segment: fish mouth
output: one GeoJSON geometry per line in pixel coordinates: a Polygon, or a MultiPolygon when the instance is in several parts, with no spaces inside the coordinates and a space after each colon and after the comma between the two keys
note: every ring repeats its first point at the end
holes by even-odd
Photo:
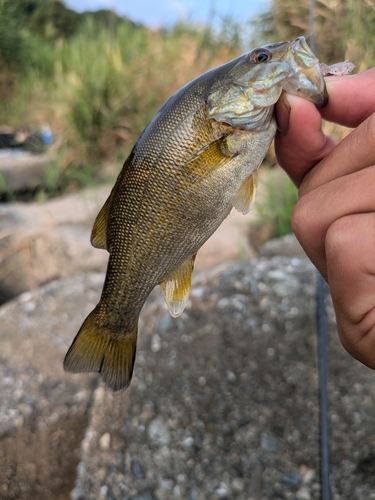
{"type": "Polygon", "coordinates": [[[322,108],[326,106],[328,101],[328,94],[325,82],[318,65],[310,70],[302,72],[306,78],[302,77],[304,81],[304,85],[300,88],[294,89],[288,89],[288,93],[289,92],[295,95],[298,95],[308,100],[314,104],[318,108],[322,108]]]}
{"type": "Polygon", "coordinates": [[[283,89],[292,94],[300,96],[310,101],[319,108],[326,106],[328,99],[328,95],[324,78],[319,65],[319,61],[313,53],[307,43],[305,37],[302,36],[291,42],[290,53],[287,57],[289,63],[299,75],[299,85],[293,88],[293,84],[286,83],[283,89]]]}
{"type": "Polygon", "coordinates": [[[318,64],[312,68],[305,73],[310,83],[309,87],[305,91],[309,93],[309,96],[305,95],[316,107],[321,108],[325,107],[328,101],[328,94],[325,81],[318,64]]]}
{"type": "Polygon", "coordinates": [[[318,108],[322,108],[326,106],[328,102],[328,94],[327,89],[325,83],[324,86],[323,90],[314,103],[318,108]]]}

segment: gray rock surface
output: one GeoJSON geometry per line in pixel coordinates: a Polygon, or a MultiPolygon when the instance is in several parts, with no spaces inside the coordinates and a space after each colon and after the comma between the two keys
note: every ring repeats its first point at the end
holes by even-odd
{"type": "Polygon", "coordinates": [[[0,155],[0,173],[1,179],[0,188],[0,192],[6,190],[13,191],[17,191],[25,189],[32,189],[41,184],[45,184],[45,171],[48,164],[55,159],[53,156],[48,154],[31,154],[21,152],[17,154],[13,153],[8,156],[0,155]]]}
{"type": "Polygon", "coordinates": [[[260,256],[265,257],[283,256],[284,257],[297,257],[302,258],[307,256],[294,234],[289,234],[279,238],[274,238],[267,241],[259,250],[260,256]]]}
{"type": "MultiPolygon", "coordinates": [[[[173,499],[202,500],[230,499],[249,500],[283,499],[304,500],[319,498],[318,423],[319,414],[317,389],[315,271],[306,259],[277,257],[224,265],[196,276],[187,310],[176,320],[169,316],[158,289],[152,294],[141,315],[139,347],[131,389],[114,395],[99,383],[90,402],[91,389],[98,379],[93,375],[63,374],[62,359],[81,323],[98,299],[104,276],[93,274],[57,281],[6,304],[0,310],[0,431],[0,470],[6,472],[0,480],[0,498],[26,500],[58,498],[77,500],[168,500],[173,499]]],[[[374,373],[354,360],[343,350],[337,338],[332,307],[328,305],[329,329],[332,486],[335,500],[375,500],[374,452],[375,434],[375,394],[374,373]]]]}
{"type": "MultiPolygon", "coordinates": [[[[316,353],[315,290],[315,271],[306,259],[276,258],[228,265],[203,274],[195,280],[189,306],[179,319],[172,320],[159,297],[153,300],[144,308],[141,324],[141,336],[134,377],[130,390],[122,394],[113,394],[101,386],[96,391],[91,422],[84,439],[77,481],[71,497],[75,500],[108,499],[160,500],[185,499],[192,500],[221,499],[262,500],[278,498],[303,500],[320,499],[319,473],[318,386],[316,353]]],[[[332,438],[332,486],[335,500],[362,500],[375,498],[375,485],[373,445],[375,441],[375,398],[374,373],[351,358],[338,342],[332,309],[329,305],[330,335],[330,383],[332,438]]]]}
{"type": "MultiPolygon", "coordinates": [[[[108,258],[107,252],[92,248],[90,241],[90,234],[95,217],[104,203],[110,191],[108,188],[88,189],[78,194],[61,197],[42,204],[34,203],[12,203],[0,205],[0,303],[29,290],[36,289],[40,286],[54,280],[74,275],[82,271],[104,271],[108,258]]],[[[256,254],[249,242],[248,234],[251,217],[245,217],[234,209],[220,227],[199,251],[195,264],[195,270],[204,270],[224,262],[236,261],[242,258],[254,258],[256,254]]]]}
{"type": "Polygon", "coordinates": [[[256,217],[253,211],[245,216],[241,213],[234,209],[230,213],[215,232],[200,249],[197,255],[194,265],[194,270],[206,270],[223,263],[235,262],[239,260],[256,258],[257,254],[250,242],[249,234],[251,229],[251,221],[256,217]]]}
{"type": "Polygon", "coordinates": [[[81,314],[88,313],[98,298],[104,276],[91,274],[52,283],[34,292],[28,292],[0,307],[0,498],[4,500],[34,500],[67,499],[74,484],[79,456],[79,449],[88,421],[88,410],[92,396],[92,392],[97,380],[96,376],[83,376],[72,377],[64,373],[62,366],[63,357],[82,320],[81,314]]]}
{"type": "Polygon", "coordinates": [[[75,275],[81,271],[104,271],[108,257],[107,252],[94,249],[90,243],[90,234],[95,217],[109,194],[109,188],[87,190],[75,195],[66,196],[42,204],[34,203],[16,203],[0,205],[0,299],[6,300],[28,290],[36,289],[41,285],[57,279],[75,275]]]}

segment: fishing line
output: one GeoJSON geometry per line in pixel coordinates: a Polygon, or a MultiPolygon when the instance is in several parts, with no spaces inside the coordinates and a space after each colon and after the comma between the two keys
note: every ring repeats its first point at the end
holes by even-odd
{"type": "MultiPolygon", "coordinates": [[[[319,376],[319,395],[320,417],[319,427],[320,443],[320,464],[321,500],[331,500],[330,477],[330,465],[329,426],[329,410],[328,387],[328,344],[327,325],[326,302],[326,297],[328,293],[328,286],[323,278],[319,273],[317,284],[317,312],[318,334],[318,354],[319,376]]],[[[314,0],[309,0],[309,18],[310,46],[313,52],[317,55],[317,46],[315,24],[315,9],[314,0]]]]}
{"type": "Polygon", "coordinates": [[[328,287],[322,276],[319,273],[317,285],[317,311],[318,333],[318,353],[319,375],[320,426],[319,432],[320,436],[320,448],[321,500],[331,500],[330,479],[330,468],[329,457],[330,453],[329,440],[329,410],[328,387],[328,344],[327,325],[326,298],[328,291],[328,287]]]}

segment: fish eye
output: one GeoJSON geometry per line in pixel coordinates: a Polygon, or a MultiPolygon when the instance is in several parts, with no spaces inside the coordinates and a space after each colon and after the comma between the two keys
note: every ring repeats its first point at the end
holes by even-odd
{"type": "Polygon", "coordinates": [[[269,50],[262,48],[257,48],[259,49],[255,49],[250,53],[249,58],[251,62],[257,64],[266,62],[272,59],[272,54],[269,50]]]}

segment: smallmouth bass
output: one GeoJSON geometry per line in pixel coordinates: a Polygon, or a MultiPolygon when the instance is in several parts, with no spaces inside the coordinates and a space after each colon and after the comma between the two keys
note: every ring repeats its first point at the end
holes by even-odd
{"type": "Polygon", "coordinates": [[[67,353],[64,362],[65,370],[73,372],[99,372],[107,386],[116,391],[126,389],[131,380],[135,358],[139,314],[146,299],[154,287],[159,283],[171,314],[176,317],[182,313],[188,298],[196,253],[234,208],[245,214],[249,211],[256,188],[256,172],[263,160],[276,133],[274,105],[283,91],[302,96],[321,108],[327,101],[326,88],[317,58],[313,55],[304,38],[300,37],[292,42],[282,42],[260,47],[202,75],[183,87],[165,103],[144,131],[127,159],[110,195],[97,217],[92,232],[91,241],[95,247],[109,250],[109,258],[107,272],[100,301],[84,322],[67,353]]]}

